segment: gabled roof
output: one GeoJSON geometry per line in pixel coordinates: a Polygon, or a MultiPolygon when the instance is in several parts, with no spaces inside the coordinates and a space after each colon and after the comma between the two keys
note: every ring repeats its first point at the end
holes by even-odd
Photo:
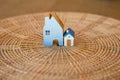
{"type": "Polygon", "coordinates": [[[68,28],[64,33],[63,37],[64,36],[65,37],[69,34],[73,37],[75,37],[75,35],[74,31],[70,28],[68,28]]]}
{"type": "Polygon", "coordinates": [[[62,28],[63,29],[64,29],[64,25],[60,19],[57,15],[56,13],[50,13],[49,15],[49,19],[53,18],[51,17],[53,16],[60,25],[62,28]]]}

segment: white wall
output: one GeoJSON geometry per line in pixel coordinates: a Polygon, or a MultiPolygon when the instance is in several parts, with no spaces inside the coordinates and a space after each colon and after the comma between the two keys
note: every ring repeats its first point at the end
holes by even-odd
{"type": "Polygon", "coordinates": [[[64,46],[69,46],[67,44],[67,40],[71,40],[71,46],[75,45],[74,44],[74,39],[71,35],[67,35],[64,39],[64,46]]]}

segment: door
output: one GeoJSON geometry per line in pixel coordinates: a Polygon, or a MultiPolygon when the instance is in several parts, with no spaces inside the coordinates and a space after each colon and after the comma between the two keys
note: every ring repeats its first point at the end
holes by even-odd
{"type": "Polygon", "coordinates": [[[58,40],[53,40],[53,46],[58,46],[58,40]]]}
{"type": "Polygon", "coordinates": [[[71,46],[71,40],[69,38],[67,41],[67,46],[71,46]]]}

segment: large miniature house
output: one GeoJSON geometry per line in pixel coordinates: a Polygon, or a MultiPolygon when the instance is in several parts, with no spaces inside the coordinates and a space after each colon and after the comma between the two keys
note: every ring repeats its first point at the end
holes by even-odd
{"type": "Polygon", "coordinates": [[[61,20],[60,20],[56,14],[49,14],[49,16],[47,17],[45,17],[45,23],[43,31],[44,41],[44,46],[52,46],[54,41],[57,40],[58,41],[58,45],[61,46],[63,46],[63,24],[61,20]]]}
{"type": "Polygon", "coordinates": [[[54,13],[55,14],[49,14],[49,16],[45,17],[45,22],[43,30],[43,34],[44,46],[53,46],[55,42],[56,43],[57,43],[58,46],[64,46],[62,45],[67,46],[73,46],[74,44],[74,31],[72,29],[68,28],[67,32],[66,30],[63,36],[63,30],[64,32],[63,28],[64,26],[62,22],[58,16],[54,13]]]}

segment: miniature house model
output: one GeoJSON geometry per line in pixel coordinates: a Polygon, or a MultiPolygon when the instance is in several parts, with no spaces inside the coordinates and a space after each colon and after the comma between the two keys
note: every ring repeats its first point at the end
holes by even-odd
{"type": "Polygon", "coordinates": [[[72,29],[68,28],[67,32],[66,30],[63,36],[63,30],[64,32],[63,28],[64,26],[62,22],[56,14],[55,13],[53,14],[49,14],[49,16],[47,17],[45,17],[45,22],[43,30],[43,36],[44,42],[44,46],[53,46],[56,41],[57,43],[57,45],[61,46],[65,45],[63,46],[73,46],[74,44],[74,33],[72,29]]]}
{"type": "Polygon", "coordinates": [[[65,31],[64,36],[64,46],[73,46],[74,44],[74,31],[70,28],[69,28],[65,31]]]}

